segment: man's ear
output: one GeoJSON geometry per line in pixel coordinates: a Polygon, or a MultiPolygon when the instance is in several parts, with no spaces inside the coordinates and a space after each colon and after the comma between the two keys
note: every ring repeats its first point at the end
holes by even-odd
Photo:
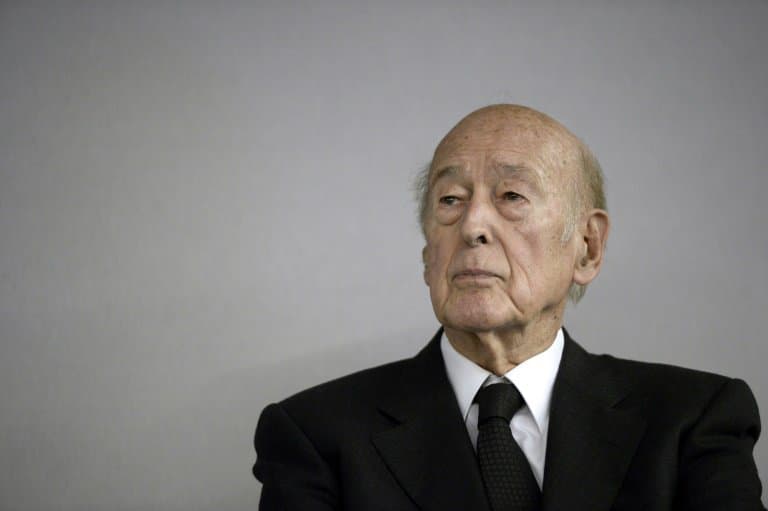
{"type": "Polygon", "coordinates": [[[573,280],[576,284],[583,285],[589,284],[599,273],[603,260],[610,227],[610,222],[607,212],[601,209],[593,209],[585,214],[577,232],[580,253],[576,261],[573,280]]]}
{"type": "Polygon", "coordinates": [[[425,245],[422,250],[423,273],[423,278],[426,285],[429,286],[429,283],[427,278],[428,264],[428,245],[425,245]]]}

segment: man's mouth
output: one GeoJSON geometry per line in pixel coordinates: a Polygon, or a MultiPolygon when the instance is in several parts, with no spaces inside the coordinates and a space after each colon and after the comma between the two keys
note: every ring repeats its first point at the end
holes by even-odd
{"type": "Polygon", "coordinates": [[[453,278],[456,280],[460,280],[479,279],[494,278],[498,276],[495,273],[480,269],[467,269],[456,273],[453,278]]]}

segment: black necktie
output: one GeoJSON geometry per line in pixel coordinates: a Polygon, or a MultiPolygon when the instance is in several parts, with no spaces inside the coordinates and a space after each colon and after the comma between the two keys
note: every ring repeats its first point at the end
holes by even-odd
{"type": "Polygon", "coordinates": [[[524,400],[514,384],[499,383],[486,386],[477,393],[475,400],[479,405],[477,453],[481,473],[492,511],[540,511],[541,493],[526,457],[512,436],[510,425],[511,417],[524,405],[524,400]]]}

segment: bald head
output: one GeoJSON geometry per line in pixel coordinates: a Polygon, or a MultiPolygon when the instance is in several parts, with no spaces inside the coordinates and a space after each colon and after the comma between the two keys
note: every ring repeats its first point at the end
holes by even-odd
{"type": "Polygon", "coordinates": [[[566,153],[579,143],[578,139],[557,121],[543,113],[521,105],[500,104],[487,106],[472,112],[459,121],[446,135],[438,145],[434,154],[438,155],[443,148],[472,143],[503,142],[505,138],[523,139],[527,142],[541,145],[543,149],[549,149],[566,153]]]}
{"type": "MultiPolygon", "coordinates": [[[[584,211],[594,208],[605,209],[606,204],[600,165],[587,146],[564,126],[550,116],[526,106],[509,104],[498,104],[484,107],[472,112],[458,122],[438,144],[431,163],[419,175],[417,181],[420,221],[423,232],[426,226],[431,186],[438,175],[445,170],[445,163],[465,153],[479,149],[500,150],[513,154],[522,152],[535,155],[535,171],[547,190],[557,190],[563,198],[563,213],[566,219],[563,241],[571,237],[577,217],[584,211]]],[[[585,289],[575,285],[571,292],[571,298],[578,301],[585,289]]]]}
{"type": "Polygon", "coordinates": [[[507,104],[488,105],[472,112],[457,123],[438,144],[431,162],[419,174],[416,185],[418,197],[420,222],[423,229],[431,181],[434,176],[434,164],[444,152],[471,146],[475,144],[503,144],[505,140],[522,142],[535,146],[548,175],[552,176],[557,173],[572,185],[571,214],[576,215],[585,209],[592,208],[606,209],[602,171],[597,159],[583,142],[558,121],[543,113],[523,105],[507,104]]]}

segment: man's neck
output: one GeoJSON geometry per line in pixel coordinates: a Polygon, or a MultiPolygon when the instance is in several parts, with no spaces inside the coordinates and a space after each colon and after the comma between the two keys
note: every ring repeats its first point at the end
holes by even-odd
{"type": "Polygon", "coordinates": [[[539,322],[533,325],[529,324],[522,327],[480,332],[470,332],[454,329],[446,326],[444,330],[447,338],[456,351],[460,353],[480,366],[498,376],[503,375],[524,361],[546,350],[554,341],[561,324],[560,320],[554,321],[539,322]]]}

